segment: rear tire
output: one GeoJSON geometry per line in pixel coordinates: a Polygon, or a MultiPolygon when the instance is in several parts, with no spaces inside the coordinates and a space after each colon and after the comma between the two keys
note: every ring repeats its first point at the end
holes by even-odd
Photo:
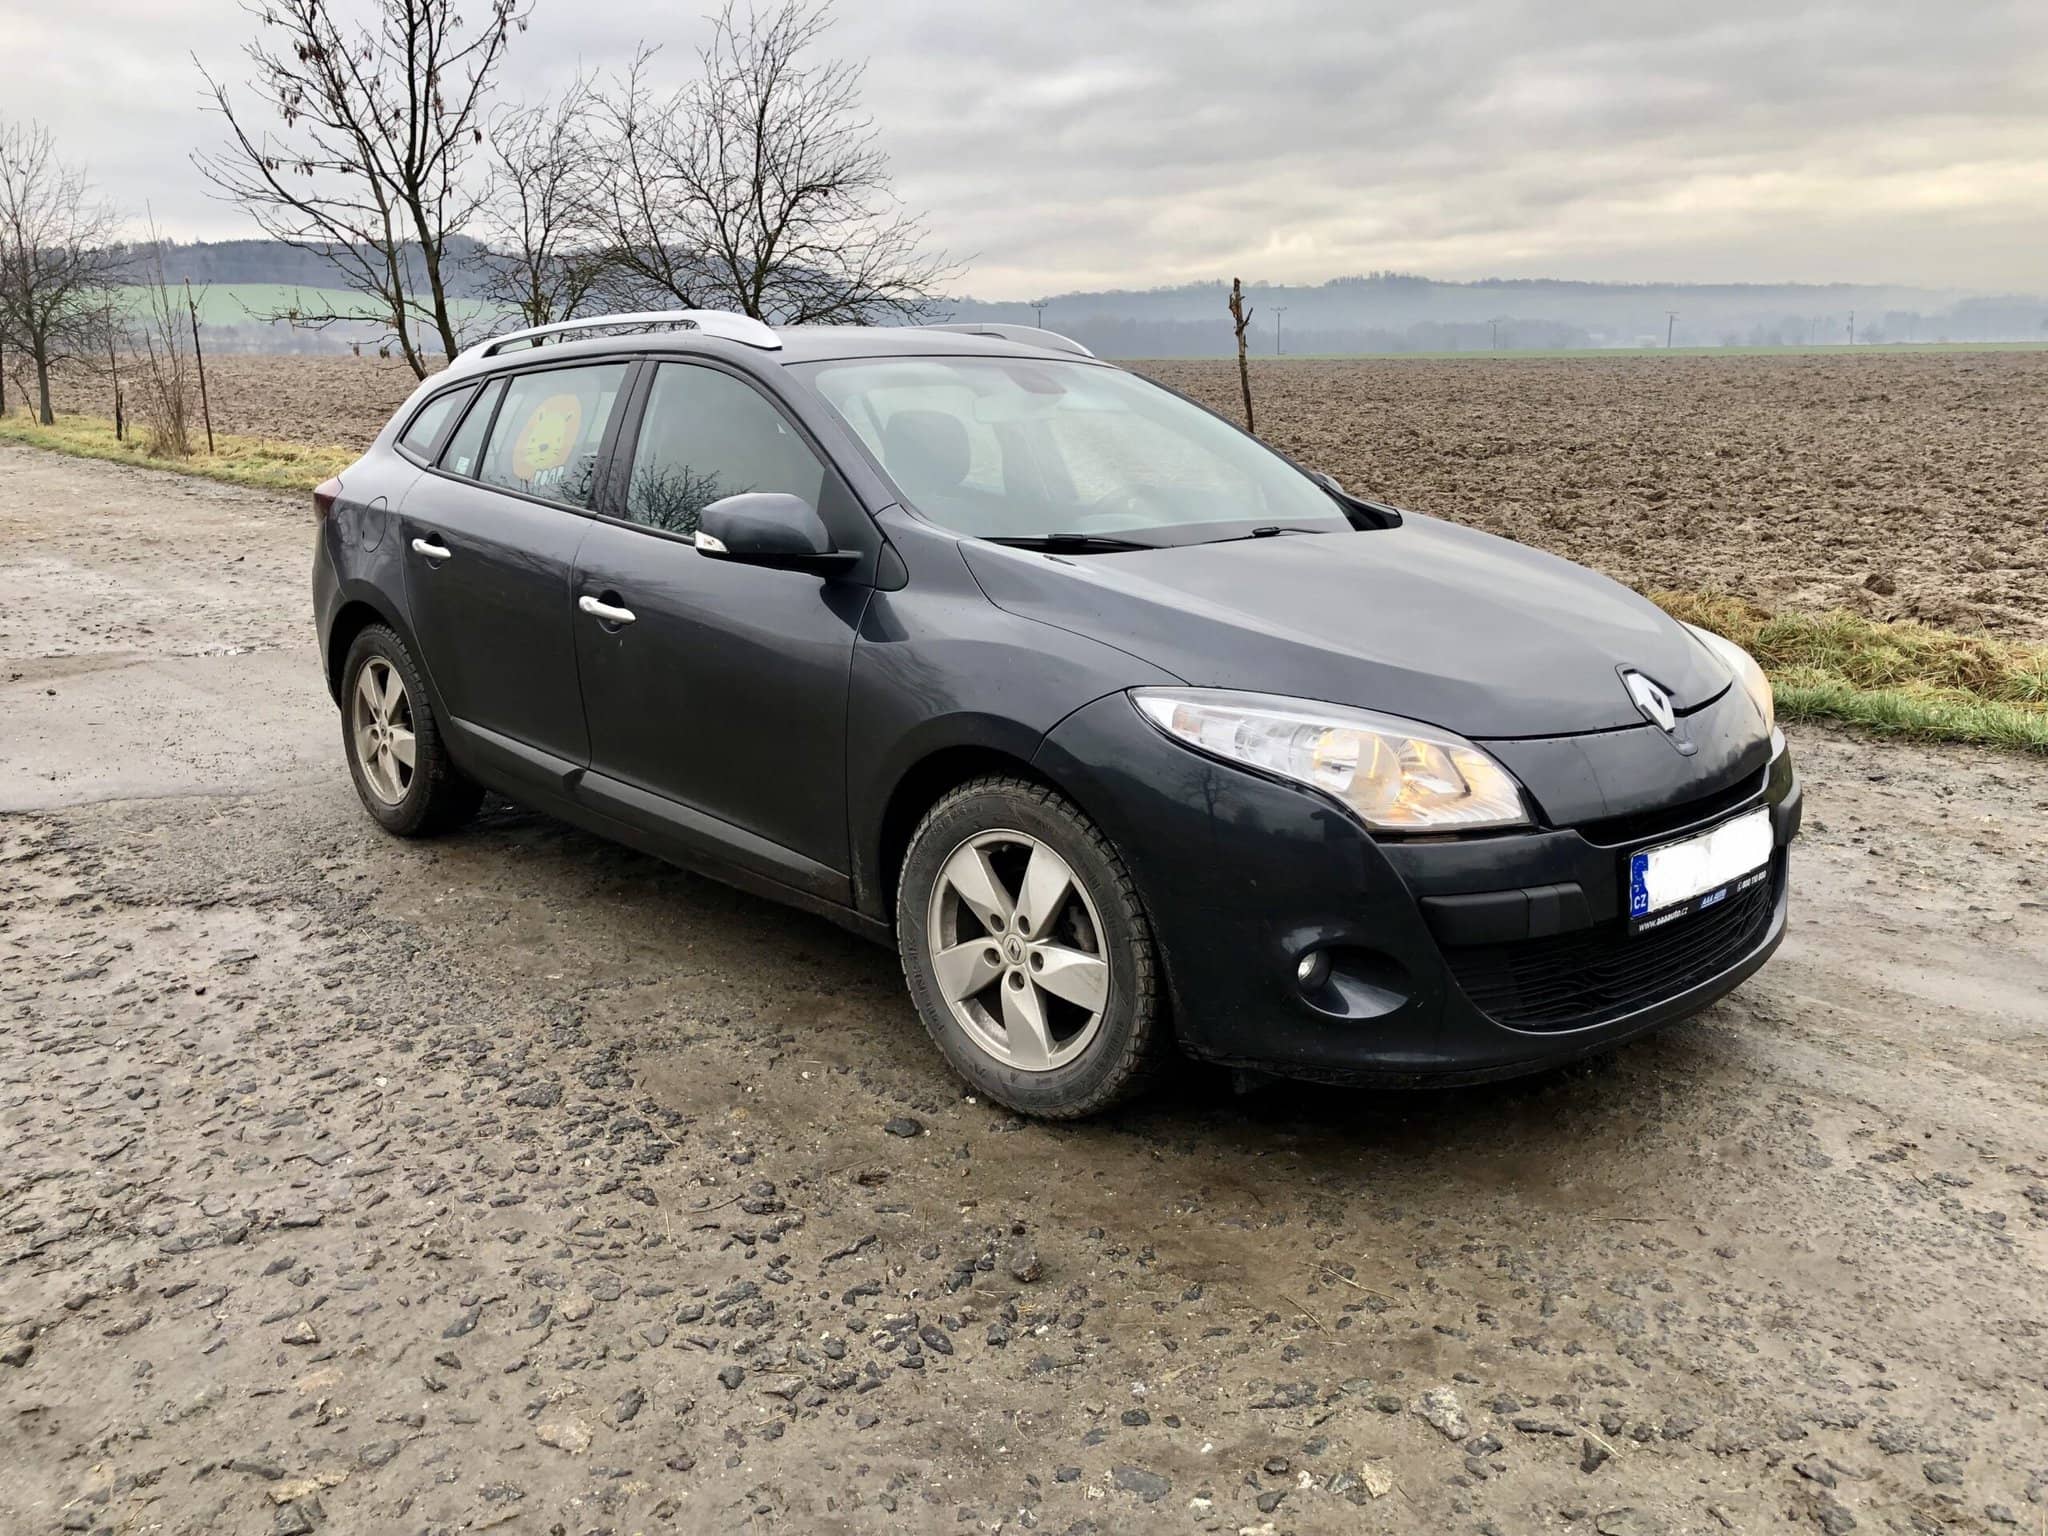
{"type": "Polygon", "coordinates": [[[896,921],[899,952],[912,1000],[935,1043],[961,1077],[986,1096],[1025,1115],[1070,1120],[1100,1112],[1150,1087],[1174,1054],[1152,934],[1136,885],[1113,845],[1076,807],[1047,786],[1019,778],[989,777],[956,788],[932,806],[911,837],[898,883],[896,921]]]}
{"type": "Polygon", "coordinates": [[[356,789],[366,809],[386,830],[403,837],[428,837],[468,821],[480,804],[483,790],[457,768],[448,754],[419,669],[401,638],[385,625],[365,627],[350,647],[342,672],[341,712],[345,751],[356,789]]]}

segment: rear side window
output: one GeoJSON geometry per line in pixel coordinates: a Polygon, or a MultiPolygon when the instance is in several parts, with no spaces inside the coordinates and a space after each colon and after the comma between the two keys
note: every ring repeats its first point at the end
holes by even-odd
{"type": "Polygon", "coordinates": [[[628,363],[550,369],[510,377],[476,476],[482,483],[580,508],[590,507],[595,487],[598,458],[609,418],[629,372],[628,363]]]}
{"type": "Polygon", "coordinates": [[[772,404],[744,382],[711,368],[667,363],[659,366],[639,432],[627,494],[626,515],[634,522],[680,534],[694,533],[701,509],[715,500],[745,492],[793,493],[818,509],[825,484],[824,465],[772,404]]]}
{"type": "Polygon", "coordinates": [[[399,439],[399,446],[411,456],[423,462],[430,461],[447,426],[474,391],[472,387],[450,390],[434,397],[419,409],[399,439]]]}
{"type": "Polygon", "coordinates": [[[474,405],[468,412],[442,455],[441,467],[452,474],[473,478],[476,474],[485,434],[490,425],[496,405],[504,390],[504,380],[493,380],[482,389],[474,405]]]}

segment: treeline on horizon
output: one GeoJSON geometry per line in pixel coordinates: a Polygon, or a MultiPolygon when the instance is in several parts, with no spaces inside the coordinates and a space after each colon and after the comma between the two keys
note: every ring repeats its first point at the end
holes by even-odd
{"type": "MultiPolygon", "coordinates": [[[[1452,282],[1410,273],[1385,271],[1333,278],[1317,285],[1246,284],[1255,355],[1274,354],[1276,310],[1279,346],[1294,354],[1380,353],[1633,348],[1666,344],[1683,347],[1805,346],[1849,342],[1859,343],[2048,341],[2048,299],[1868,284],[1641,283],[1539,278],[1492,278],[1452,282]]],[[[1232,355],[1232,334],[1220,282],[1057,294],[1042,301],[1043,322],[1106,356],[1192,357],[1232,355]]],[[[267,239],[165,243],[165,275],[198,288],[261,284],[320,289],[331,284],[331,268],[316,254],[267,239]]],[[[342,350],[373,339],[374,325],[310,333],[253,320],[223,328],[222,343],[254,351],[342,350]]],[[[1034,304],[963,297],[949,303],[952,318],[1035,324],[1034,304]]],[[[451,290],[465,300],[479,297],[475,264],[451,241],[451,290]]]]}

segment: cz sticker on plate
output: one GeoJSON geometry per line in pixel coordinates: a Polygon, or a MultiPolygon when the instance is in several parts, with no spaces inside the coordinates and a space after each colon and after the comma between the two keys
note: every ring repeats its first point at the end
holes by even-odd
{"type": "Polygon", "coordinates": [[[1643,934],[1719,904],[1761,883],[1766,878],[1774,840],[1768,807],[1760,807],[1692,837],[1628,855],[1629,933],[1643,934]]]}

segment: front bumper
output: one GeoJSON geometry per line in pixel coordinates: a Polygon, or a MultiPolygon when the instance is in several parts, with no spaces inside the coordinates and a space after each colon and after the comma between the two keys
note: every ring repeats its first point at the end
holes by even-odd
{"type": "Polygon", "coordinates": [[[1192,1056],[1306,1080],[1403,1084],[1471,1082],[1532,1071],[1609,1047],[1706,1007],[1758,969],[1784,938],[1788,902],[1788,846],[1799,828],[1802,792],[1788,751],[1728,755],[1702,794],[1662,800],[1659,809],[1611,815],[1576,828],[1430,840],[1373,839],[1347,812],[1312,792],[1197,755],[1155,732],[1120,695],[1080,709],[1049,734],[1037,762],[1076,796],[1120,848],[1145,898],[1169,982],[1179,1039],[1192,1056]],[[1636,939],[1625,933],[1625,856],[1759,805],[1770,806],[1775,845],[1767,882],[1737,900],[1636,939]],[[1305,994],[1296,968],[1309,950],[1331,951],[1332,975],[1305,994]]]}

